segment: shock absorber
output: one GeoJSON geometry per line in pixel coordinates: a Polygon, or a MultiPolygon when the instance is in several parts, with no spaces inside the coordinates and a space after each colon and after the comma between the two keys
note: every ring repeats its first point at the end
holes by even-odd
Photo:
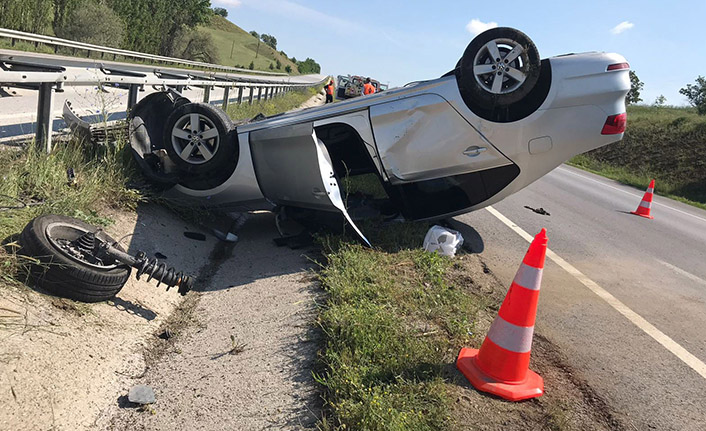
{"type": "Polygon", "coordinates": [[[156,259],[150,259],[144,252],[140,251],[134,256],[120,250],[108,243],[102,243],[100,247],[102,254],[106,255],[115,260],[130,266],[137,270],[136,278],[139,280],[142,275],[147,274],[147,281],[157,279],[157,286],[164,283],[167,287],[167,291],[172,287],[177,287],[180,294],[184,295],[193,288],[193,283],[192,278],[182,272],[178,272],[172,267],[168,268],[166,264],[156,259]]]}

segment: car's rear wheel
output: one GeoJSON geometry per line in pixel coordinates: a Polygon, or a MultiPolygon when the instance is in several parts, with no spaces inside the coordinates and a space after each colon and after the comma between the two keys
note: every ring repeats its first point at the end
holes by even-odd
{"type": "Polygon", "coordinates": [[[537,48],[527,35],[515,29],[504,27],[499,27],[485,31],[472,40],[465,51],[456,70],[458,86],[462,96],[468,102],[497,107],[509,106],[520,101],[530,93],[539,79],[540,71],[540,58],[537,48]]]}
{"type": "Polygon", "coordinates": [[[197,173],[212,173],[237,158],[237,143],[232,122],[224,112],[210,105],[202,103],[188,103],[176,108],[167,119],[164,131],[164,147],[172,160],[182,171],[197,173]]]}

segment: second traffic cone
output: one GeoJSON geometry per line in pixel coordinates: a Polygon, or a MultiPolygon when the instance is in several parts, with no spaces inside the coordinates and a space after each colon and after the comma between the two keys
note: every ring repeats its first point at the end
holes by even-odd
{"type": "Polygon", "coordinates": [[[498,315],[492,324],[480,349],[462,348],[457,360],[457,367],[476,389],[490,393],[511,401],[517,401],[541,396],[545,390],[542,377],[529,369],[529,363],[538,299],[548,240],[544,228],[535,237],[531,244],[500,308],[498,315]]]}
{"type": "Polygon", "coordinates": [[[641,216],[646,218],[653,219],[654,217],[650,214],[653,197],[655,181],[656,180],[652,179],[637,209],[630,213],[641,216]]]}

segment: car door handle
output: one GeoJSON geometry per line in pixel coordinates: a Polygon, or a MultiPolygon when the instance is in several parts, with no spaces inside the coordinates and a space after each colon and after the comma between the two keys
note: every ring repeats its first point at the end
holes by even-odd
{"type": "Polygon", "coordinates": [[[320,190],[318,187],[316,187],[312,190],[312,194],[317,198],[325,197],[329,194],[325,191],[320,190]]]}
{"type": "Polygon", "coordinates": [[[464,151],[463,150],[463,154],[470,157],[474,157],[487,150],[487,147],[471,146],[464,151]]]}

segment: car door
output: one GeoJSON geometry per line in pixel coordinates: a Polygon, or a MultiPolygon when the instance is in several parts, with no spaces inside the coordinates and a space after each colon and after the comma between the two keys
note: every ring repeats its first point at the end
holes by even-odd
{"type": "Polygon", "coordinates": [[[300,207],[326,211],[340,211],[359,236],[369,245],[368,241],[351,219],[345,207],[329,154],[323,142],[317,138],[312,122],[290,125],[253,131],[249,132],[249,138],[254,167],[257,179],[264,196],[277,205],[300,207]]]}
{"type": "Polygon", "coordinates": [[[397,184],[427,180],[480,171],[509,165],[513,162],[503,155],[460,115],[453,108],[444,98],[437,94],[427,93],[375,105],[370,107],[370,116],[376,143],[384,169],[392,184],[397,184]]]}

